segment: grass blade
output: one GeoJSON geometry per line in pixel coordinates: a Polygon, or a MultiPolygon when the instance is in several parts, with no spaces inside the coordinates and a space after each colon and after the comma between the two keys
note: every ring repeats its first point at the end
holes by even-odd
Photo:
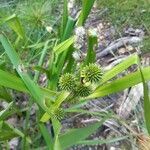
{"type": "Polygon", "coordinates": [[[49,149],[50,147],[50,150],[54,149],[53,148],[53,141],[51,139],[53,138],[50,138],[50,135],[47,131],[47,129],[43,123],[39,123],[39,127],[41,132],[42,132],[42,134],[44,137],[46,143],[48,147],[49,149]]]}
{"type": "Polygon", "coordinates": [[[76,21],[77,20],[72,19],[74,18],[68,17],[68,19],[65,30],[64,31],[63,38],[62,36],[62,41],[63,41],[69,38],[74,28],[76,21]]]}
{"type": "Polygon", "coordinates": [[[109,118],[109,116],[108,116],[104,118],[99,122],[94,123],[86,127],[77,129],[72,129],[59,137],[59,140],[61,145],[63,149],[65,149],[73,145],[77,145],[75,144],[77,143],[81,140],[85,139],[86,138],[91,134],[97,130],[103,123],[105,120],[109,118]]]}
{"type": "Polygon", "coordinates": [[[82,8],[78,21],[77,25],[79,26],[83,26],[83,25],[85,22],[92,8],[95,1],[96,0],[82,0],[82,8]]]}
{"type": "Polygon", "coordinates": [[[41,90],[30,78],[26,72],[26,70],[24,68],[23,64],[19,58],[16,52],[13,48],[8,40],[4,35],[0,34],[0,40],[6,52],[14,67],[18,73],[25,84],[30,93],[33,97],[35,101],[44,111],[48,111],[48,109],[45,104],[45,99],[43,95],[42,94],[41,90]]]}
{"type": "Polygon", "coordinates": [[[143,84],[144,96],[144,113],[145,121],[147,129],[147,130],[150,136],[150,98],[149,89],[144,76],[143,71],[140,66],[140,71],[143,84]]]}
{"type": "Polygon", "coordinates": [[[75,37],[72,37],[68,39],[61,43],[55,47],[54,47],[53,51],[58,55],[66,50],[73,44],[74,38],[75,37]]]}
{"type": "MultiPolygon", "coordinates": [[[[88,99],[96,98],[101,97],[114,93],[118,92],[135,85],[141,82],[142,82],[140,71],[139,70],[135,72],[128,75],[126,75],[126,76],[111,82],[111,83],[104,84],[103,86],[99,86],[94,92],[94,93],[89,96],[88,99]]],[[[143,72],[143,73],[145,80],[146,81],[150,80],[150,76],[149,71],[150,73],[150,67],[146,67],[142,70],[143,72]]]]}
{"type": "Polygon", "coordinates": [[[109,71],[104,74],[102,78],[102,83],[103,83],[111,79],[123,71],[129,67],[134,64],[138,64],[138,55],[134,54],[130,56],[121,63],[116,66],[109,71]]]}
{"type": "MultiPolygon", "coordinates": [[[[29,93],[29,91],[22,80],[14,75],[11,74],[5,71],[1,70],[0,71],[0,85],[5,87],[13,89],[19,91],[27,93],[29,93]]],[[[41,87],[42,94],[46,97],[56,96],[58,93],[55,92],[48,89],[42,88],[41,87]]]]}
{"type": "Polygon", "coordinates": [[[103,140],[89,140],[81,141],[77,142],[77,145],[83,144],[84,145],[99,145],[113,143],[124,140],[128,138],[128,136],[125,136],[121,137],[115,138],[103,140]]]}
{"type": "MultiPolygon", "coordinates": [[[[21,131],[16,128],[15,128],[11,125],[7,123],[4,121],[0,121],[0,141],[9,140],[15,137],[19,137],[19,136],[23,138],[24,136],[24,135],[21,131]]],[[[28,137],[27,140],[30,144],[31,142],[31,141],[28,137]]]]}
{"type": "Polygon", "coordinates": [[[13,102],[9,103],[8,105],[4,110],[0,111],[0,121],[1,121],[3,117],[12,106],[13,104],[13,102]]]}
{"type": "MultiPolygon", "coordinates": [[[[63,8],[63,15],[62,20],[61,27],[60,31],[61,29],[61,37],[65,34],[64,33],[67,23],[68,17],[68,6],[67,8],[68,4],[68,0],[64,0],[63,3],[64,1],[63,8]]],[[[62,39],[63,38],[61,38],[61,39],[62,39]]]]}

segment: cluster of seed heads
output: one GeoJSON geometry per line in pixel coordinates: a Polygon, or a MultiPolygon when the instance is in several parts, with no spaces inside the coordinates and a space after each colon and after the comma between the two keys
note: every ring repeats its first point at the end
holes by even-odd
{"type": "Polygon", "coordinates": [[[67,73],[61,76],[59,82],[59,86],[61,90],[65,90],[71,92],[76,97],[86,97],[90,95],[92,91],[90,86],[87,86],[85,83],[89,82],[94,83],[96,83],[100,81],[102,76],[102,73],[100,67],[96,64],[90,64],[86,66],[81,70],[80,80],[83,79],[83,82],[81,82],[77,81],[74,75],[73,74],[67,73]]]}

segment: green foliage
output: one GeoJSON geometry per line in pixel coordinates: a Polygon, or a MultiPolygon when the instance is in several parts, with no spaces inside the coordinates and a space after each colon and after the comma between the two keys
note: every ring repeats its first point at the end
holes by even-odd
{"type": "Polygon", "coordinates": [[[7,23],[10,28],[11,28],[18,34],[19,38],[24,39],[25,39],[25,35],[24,30],[17,16],[15,15],[17,14],[14,14],[10,16],[3,19],[2,18],[3,24],[6,23],[7,23]]]}
{"type": "MultiPolygon", "coordinates": [[[[10,126],[7,122],[3,121],[5,118],[5,113],[6,115],[11,108],[13,104],[13,102],[11,102],[4,110],[0,111],[0,141],[10,140],[11,139],[15,137],[22,136],[20,137],[24,137],[24,134],[19,130],[15,128],[11,125],[10,126]]],[[[29,142],[31,142],[29,138],[28,141],[29,142]]]]}
{"type": "MultiPolygon", "coordinates": [[[[118,92],[130,87],[131,87],[143,81],[141,79],[140,73],[141,72],[137,71],[133,73],[131,73],[119,79],[117,79],[109,83],[102,85],[98,86],[94,92],[89,96],[89,99],[93,98],[106,96],[106,95],[118,92]]],[[[150,72],[150,67],[145,67],[143,70],[144,77],[146,81],[149,81],[150,79],[149,70],[150,72]]]]}
{"type": "Polygon", "coordinates": [[[83,26],[92,8],[95,1],[96,0],[89,0],[91,1],[87,0],[83,0],[82,3],[82,8],[78,21],[78,26],[83,26]]]}
{"type": "Polygon", "coordinates": [[[150,135],[150,118],[149,116],[150,112],[150,108],[149,110],[150,106],[150,97],[148,84],[146,83],[146,79],[143,73],[143,71],[140,65],[139,69],[140,67],[140,71],[143,84],[144,96],[144,113],[146,125],[147,130],[149,135],[150,135]]]}
{"type": "MultiPolygon", "coordinates": [[[[143,68],[141,73],[138,69],[134,72],[113,80],[112,79],[133,65],[138,65],[138,56],[135,54],[130,56],[110,70],[104,73],[100,66],[96,62],[95,45],[97,45],[97,36],[92,32],[88,33],[87,56],[80,62],[74,61],[72,54],[75,50],[73,47],[74,41],[74,37],[73,33],[75,26],[84,26],[95,0],[83,0],[80,14],[77,21],[69,16],[67,5],[67,0],[64,0],[64,10],[61,24],[55,22],[59,17],[56,10],[54,13],[53,9],[57,9],[56,4],[61,1],[49,1],[45,0],[31,1],[30,0],[17,3],[11,10],[17,9],[13,15],[5,14],[7,15],[0,15],[0,26],[3,33],[0,33],[1,51],[2,49],[1,56],[7,65],[0,68],[0,98],[10,104],[0,112],[0,141],[6,141],[11,139],[14,137],[20,137],[22,142],[22,149],[34,149],[45,146],[46,149],[63,150],[71,146],[80,144],[91,145],[114,142],[122,140],[127,138],[127,136],[115,139],[97,140],[86,140],[87,137],[93,133],[108,119],[112,117],[111,113],[90,112],[82,109],[74,109],[80,107],[83,103],[85,104],[90,100],[94,98],[99,98],[125,89],[135,85],[141,82],[144,84],[144,93],[145,99],[144,103],[146,124],[149,132],[149,121],[148,116],[149,110],[149,103],[148,90],[145,82],[150,80],[150,67],[143,68]],[[30,95],[29,104],[25,110],[26,114],[26,124],[21,129],[17,129],[10,125],[6,122],[7,116],[23,111],[19,108],[16,108],[14,99],[14,90],[16,90],[30,95]],[[98,117],[101,121],[90,124],[83,128],[77,128],[62,132],[61,130],[62,126],[61,122],[65,117],[67,113],[73,113],[73,112],[90,115],[98,117]],[[39,128],[31,137],[31,141],[28,137],[28,130],[30,127],[30,113],[33,103],[37,103],[38,107],[36,111],[36,124],[39,128]],[[42,74],[46,74],[46,83],[44,86],[38,82],[39,78],[42,74]],[[53,127],[54,135],[49,130],[45,124],[46,121],[53,127]],[[50,25],[52,28],[51,34],[44,29],[50,25]],[[57,28],[59,25],[60,33],[57,33],[57,28]],[[14,32],[17,34],[10,36],[14,32]],[[75,101],[70,105],[70,103],[71,101],[75,101]],[[11,108],[15,109],[12,112],[11,108]],[[51,15],[52,13],[57,15],[51,15]]],[[[115,16],[114,5],[118,5],[116,11],[125,11],[127,7],[126,1],[102,1],[99,3],[105,4],[108,8],[109,6],[113,16],[117,17],[118,13],[115,16]]],[[[129,14],[127,12],[118,19],[120,24],[124,22],[129,14]]],[[[129,3],[131,8],[139,5],[130,1],[129,3]]],[[[0,64],[4,65],[0,58],[0,64]]],[[[147,7],[144,2],[143,8],[147,7]]],[[[0,12],[4,12],[4,10],[0,10],[0,12]]]]}
{"type": "Polygon", "coordinates": [[[57,55],[65,51],[73,44],[74,38],[72,37],[68,39],[61,43],[55,47],[54,48],[53,50],[57,55]]]}
{"type": "Polygon", "coordinates": [[[0,40],[3,46],[4,47],[7,54],[16,70],[22,79],[24,83],[27,87],[30,93],[41,107],[42,109],[47,110],[47,107],[45,106],[44,97],[43,98],[42,93],[39,87],[31,80],[26,71],[23,65],[16,52],[11,45],[5,36],[1,34],[0,36],[0,40]]]}
{"type": "Polygon", "coordinates": [[[133,1],[127,0],[110,0],[112,1],[106,0],[97,1],[99,7],[104,7],[109,9],[108,11],[110,18],[116,26],[117,25],[127,25],[131,24],[135,26],[138,26],[144,23],[149,27],[150,27],[149,24],[150,20],[149,15],[150,10],[149,7],[150,2],[149,1],[141,0],[131,0],[133,1]]]}

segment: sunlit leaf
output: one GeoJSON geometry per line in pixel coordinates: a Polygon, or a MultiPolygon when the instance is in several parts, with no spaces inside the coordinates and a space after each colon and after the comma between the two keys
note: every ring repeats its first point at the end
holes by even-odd
{"type": "Polygon", "coordinates": [[[72,37],[68,39],[61,43],[55,47],[54,47],[53,51],[57,54],[59,54],[63,52],[69,48],[73,43],[74,39],[74,37],[72,37]]]}
{"type": "MultiPolygon", "coordinates": [[[[125,89],[133,86],[141,82],[142,82],[140,71],[139,70],[135,72],[127,75],[126,76],[119,79],[113,81],[109,83],[103,84],[105,85],[100,85],[88,98],[89,99],[102,97],[107,95],[121,91],[125,89]]],[[[146,67],[142,70],[145,80],[146,81],[150,80],[150,67],[146,67]]]]}
{"type": "Polygon", "coordinates": [[[144,94],[144,114],[147,130],[150,135],[150,115],[149,117],[150,113],[150,94],[148,86],[146,82],[146,80],[144,74],[143,69],[140,68],[140,71],[143,84],[144,94]]]}

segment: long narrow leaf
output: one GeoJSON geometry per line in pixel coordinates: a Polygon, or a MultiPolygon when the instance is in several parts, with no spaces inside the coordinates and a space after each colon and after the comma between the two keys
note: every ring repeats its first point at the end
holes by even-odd
{"type": "Polygon", "coordinates": [[[61,43],[55,47],[54,48],[53,50],[57,55],[63,52],[69,48],[71,44],[72,46],[74,39],[74,37],[72,37],[70,38],[65,41],[61,43]]]}
{"type": "MultiPolygon", "coordinates": [[[[15,137],[19,137],[19,136],[23,138],[25,136],[21,131],[16,128],[15,128],[11,125],[4,121],[0,121],[0,141],[10,140],[11,139],[15,137]]],[[[28,137],[27,140],[30,144],[31,142],[31,141],[28,137]]]]}
{"type": "Polygon", "coordinates": [[[129,67],[134,64],[137,64],[138,62],[138,58],[137,54],[134,54],[130,56],[122,62],[110,70],[111,71],[106,72],[102,78],[102,83],[103,83],[111,79],[123,71],[129,67]]]}
{"type": "Polygon", "coordinates": [[[61,145],[63,149],[65,149],[73,145],[74,145],[80,141],[86,138],[91,134],[97,130],[103,123],[105,120],[109,118],[108,116],[104,118],[99,122],[94,123],[86,127],[77,129],[72,129],[66,133],[60,136],[59,139],[61,145]]]}
{"type": "Polygon", "coordinates": [[[5,36],[1,34],[0,36],[0,40],[8,56],[16,70],[25,84],[29,91],[33,97],[35,101],[44,111],[48,111],[48,109],[45,104],[45,99],[40,89],[30,78],[26,72],[26,71],[23,66],[23,64],[19,58],[16,52],[13,48],[8,40],[5,36]]]}
{"type": "MultiPolygon", "coordinates": [[[[68,0],[64,0],[63,3],[64,1],[63,8],[63,15],[61,25],[61,30],[60,28],[61,32],[61,38],[63,36],[66,26],[68,18],[68,9],[67,5],[68,7],[67,3],[68,5],[68,0]]],[[[62,40],[61,39],[61,41],[62,41],[62,40]]]]}
{"type": "Polygon", "coordinates": [[[68,19],[65,30],[64,31],[63,38],[62,36],[62,41],[63,41],[69,38],[70,37],[75,25],[76,21],[76,20],[70,17],[68,17],[68,19]]]}
{"type": "MultiPolygon", "coordinates": [[[[13,89],[19,91],[27,93],[29,93],[29,91],[22,80],[14,75],[11,74],[5,71],[1,70],[0,71],[0,85],[5,87],[13,89]]],[[[47,90],[49,89],[41,88],[42,92],[45,97],[49,97],[57,95],[59,93],[57,93],[53,91],[47,90]]]]}
{"type": "Polygon", "coordinates": [[[97,145],[108,144],[113,143],[124,140],[128,138],[128,136],[125,136],[121,137],[115,138],[103,140],[88,140],[80,141],[76,144],[78,145],[82,144],[83,145],[97,145]]]}
{"type": "Polygon", "coordinates": [[[83,25],[87,18],[92,8],[95,1],[96,0],[82,0],[82,8],[78,21],[78,26],[83,26],[83,25]]]}
{"type": "Polygon", "coordinates": [[[43,123],[39,123],[40,131],[41,129],[42,135],[43,135],[46,142],[46,143],[50,149],[50,150],[53,149],[53,142],[51,137],[50,139],[50,135],[47,131],[47,129],[43,123]]]}
{"type": "MultiPolygon", "coordinates": [[[[101,97],[114,93],[118,92],[135,85],[141,82],[142,82],[140,71],[139,70],[134,73],[130,73],[132,74],[126,75],[126,76],[111,82],[112,83],[107,83],[102,86],[99,86],[94,92],[94,93],[89,96],[88,99],[96,98],[101,97]]],[[[146,81],[150,80],[150,67],[146,67],[142,70],[144,77],[145,81],[146,81]]]]}
{"type": "Polygon", "coordinates": [[[145,121],[148,133],[150,134],[150,115],[149,117],[150,113],[150,98],[149,89],[144,76],[143,71],[140,66],[140,71],[143,84],[144,94],[144,113],[145,121]]]}

